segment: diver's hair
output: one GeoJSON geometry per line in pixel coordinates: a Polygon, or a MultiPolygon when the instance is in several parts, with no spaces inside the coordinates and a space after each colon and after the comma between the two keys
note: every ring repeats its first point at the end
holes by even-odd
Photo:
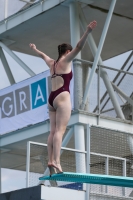
{"type": "Polygon", "coordinates": [[[65,54],[67,50],[73,51],[72,50],[72,46],[69,44],[64,43],[60,45],[58,45],[58,53],[59,55],[57,60],[55,61],[58,62],[62,55],[65,54]]]}

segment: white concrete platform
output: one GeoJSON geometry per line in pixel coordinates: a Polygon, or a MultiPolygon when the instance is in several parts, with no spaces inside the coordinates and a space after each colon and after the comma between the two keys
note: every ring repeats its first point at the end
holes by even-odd
{"type": "MultiPolygon", "coordinates": [[[[74,200],[85,200],[86,198],[86,193],[85,191],[81,191],[69,189],[53,187],[39,186],[34,186],[36,187],[27,188],[19,190],[13,191],[6,193],[0,194],[0,200],[32,200],[30,199],[37,200],[69,200],[67,199],[74,200]]],[[[133,199],[132,197],[121,197],[104,194],[92,193],[90,195],[90,200],[109,200],[107,199],[116,200],[129,200],[133,199]]]]}

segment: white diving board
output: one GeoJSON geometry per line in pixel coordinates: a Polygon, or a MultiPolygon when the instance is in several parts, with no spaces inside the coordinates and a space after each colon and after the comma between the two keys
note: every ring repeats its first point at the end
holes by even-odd
{"type": "Polygon", "coordinates": [[[51,176],[44,176],[39,178],[39,180],[47,180],[62,181],[75,182],[82,183],[95,184],[108,185],[113,186],[128,187],[132,187],[133,189],[133,178],[129,177],[119,176],[114,176],[104,175],[94,174],[76,173],[62,172],[64,173],[58,174],[54,174],[50,177],[51,176]]]}

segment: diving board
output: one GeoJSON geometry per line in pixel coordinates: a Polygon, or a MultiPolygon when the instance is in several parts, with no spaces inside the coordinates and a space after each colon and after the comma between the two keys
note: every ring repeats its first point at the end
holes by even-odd
{"type": "Polygon", "coordinates": [[[128,187],[132,187],[133,189],[133,178],[129,177],[119,176],[111,176],[107,175],[91,174],[79,173],[75,173],[63,172],[65,173],[58,174],[54,174],[50,177],[51,176],[44,176],[39,178],[39,180],[46,180],[63,181],[84,183],[93,184],[108,185],[113,186],[128,187]]]}

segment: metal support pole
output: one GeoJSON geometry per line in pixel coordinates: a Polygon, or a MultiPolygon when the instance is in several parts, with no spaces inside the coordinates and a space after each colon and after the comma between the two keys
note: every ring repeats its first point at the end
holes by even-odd
{"type": "MultiPolygon", "coordinates": [[[[124,118],[124,116],[118,101],[116,97],[112,86],[109,80],[109,78],[106,71],[102,68],[101,67],[101,71],[100,75],[102,79],[103,78],[104,83],[106,87],[110,97],[113,105],[118,117],[122,118],[123,120],[124,118]]],[[[94,57],[95,57],[95,56],[97,52],[97,47],[93,38],[92,34],[91,33],[88,35],[88,39],[87,41],[91,50],[92,53],[94,57]]],[[[87,26],[87,23],[85,17],[81,8],[79,6],[80,20],[83,31],[85,31],[87,26]]],[[[100,56],[99,59],[99,64],[102,65],[103,65],[103,62],[100,56]]]]}
{"type": "MultiPolygon", "coordinates": [[[[74,72],[74,107],[75,109],[79,109],[80,106],[82,101],[83,91],[82,74],[83,73],[82,70],[81,62],[79,61],[75,61],[73,62],[74,72]]],[[[70,26],[71,40],[71,44],[74,48],[75,47],[80,39],[80,26],[79,19],[78,6],[77,2],[72,2],[69,4],[70,12],[70,26]]],[[[81,53],[80,51],[76,57],[76,58],[81,59],[81,53]]]]}
{"type": "Polygon", "coordinates": [[[128,103],[133,106],[133,100],[129,97],[121,90],[112,82],[111,82],[113,87],[115,91],[121,95],[125,100],[127,100],[128,103]]]}
{"type": "MultiPolygon", "coordinates": [[[[105,164],[105,174],[108,175],[109,173],[109,159],[110,158],[106,157],[105,164]]],[[[105,193],[109,192],[108,191],[108,186],[105,186],[105,193]]]]}
{"type": "MultiPolygon", "coordinates": [[[[83,73],[83,93],[85,91],[86,85],[88,81],[89,77],[89,70],[90,70],[89,66],[84,66],[82,67],[83,73]]],[[[87,100],[86,105],[84,110],[88,112],[89,112],[89,97],[87,97],[87,100]]],[[[82,64],[83,66],[83,63],[82,64]]]]}
{"type": "MultiPolygon", "coordinates": [[[[83,151],[85,151],[85,145],[84,130],[84,126],[82,125],[75,125],[74,127],[75,143],[75,149],[83,151]]],[[[81,173],[85,173],[86,171],[85,158],[85,154],[80,153],[76,153],[76,172],[81,173]]]]}
{"type": "MultiPolygon", "coordinates": [[[[126,176],[126,160],[124,160],[122,164],[123,164],[123,176],[126,176]]],[[[122,195],[125,196],[125,187],[122,187],[122,195]]]]}
{"type": "Polygon", "coordinates": [[[126,158],[123,162],[123,176],[127,177],[126,176],[126,158]]]}
{"type": "Polygon", "coordinates": [[[133,121],[133,105],[132,107],[132,123],[133,121]]]}
{"type": "Polygon", "coordinates": [[[80,108],[84,109],[84,108],[86,101],[88,95],[92,80],[93,80],[93,77],[98,63],[102,49],[106,36],[108,29],[111,19],[113,12],[116,2],[116,0],[112,0],[109,11],[107,17],[104,27],[101,37],[97,51],[95,57],[94,62],[92,68],[92,69],[89,80],[87,86],[83,99],[82,103],[82,107],[80,108]]]}
{"type": "Polygon", "coordinates": [[[28,189],[29,185],[29,179],[30,165],[30,142],[27,142],[27,156],[26,169],[26,186],[28,189]]]}
{"type": "MultiPolygon", "coordinates": [[[[90,126],[91,125],[87,124],[87,132],[85,133],[87,133],[86,137],[87,139],[86,143],[87,151],[87,163],[86,161],[87,165],[86,167],[86,171],[89,175],[90,171],[90,126]]],[[[90,184],[86,184],[86,200],[89,200],[90,198],[90,184]]]]}
{"type": "Polygon", "coordinates": [[[8,16],[8,0],[5,0],[5,16],[3,17],[7,18],[8,16]]]}
{"type": "MultiPolygon", "coordinates": [[[[67,133],[62,143],[62,147],[66,147],[70,140],[73,134],[74,130],[74,128],[72,126],[67,133]]],[[[63,149],[61,152],[62,155],[63,151],[63,149]]]]}
{"type": "MultiPolygon", "coordinates": [[[[84,126],[82,125],[74,125],[74,131],[75,145],[75,149],[83,151],[85,151],[85,139],[84,126]]],[[[75,153],[76,168],[76,172],[79,173],[86,173],[86,169],[85,154],[83,153],[75,153]]],[[[83,190],[87,189],[86,188],[86,184],[83,184],[83,190]]]]}
{"type": "MultiPolygon", "coordinates": [[[[71,42],[72,46],[75,47],[79,41],[80,39],[80,28],[79,17],[78,6],[78,2],[74,1],[73,1],[69,3],[70,13],[70,24],[71,42]]],[[[79,109],[82,101],[83,91],[82,70],[81,62],[79,61],[75,61],[74,63],[73,61],[74,71],[74,107],[75,109],[79,109]]],[[[74,126],[75,142],[75,148],[79,150],[85,150],[85,146],[84,141],[85,143],[84,132],[84,126],[82,125],[76,125],[74,126]]],[[[81,173],[86,171],[85,162],[85,155],[77,153],[76,154],[76,171],[81,173]]],[[[77,59],[81,59],[81,52],[79,52],[79,53],[76,57],[77,59]]]]}
{"type": "Polygon", "coordinates": [[[34,76],[36,74],[21,60],[18,56],[17,58],[16,54],[11,51],[6,45],[1,42],[0,41],[0,45],[14,60],[27,72],[30,76],[34,76]]]}
{"type": "Polygon", "coordinates": [[[1,47],[0,48],[0,57],[4,67],[6,73],[8,78],[11,85],[15,83],[15,81],[9,66],[3,51],[1,47]]]}
{"type": "Polygon", "coordinates": [[[2,180],[1,167],[1,148],[0,150],[0,195],[2,192],[2,180]]]}
{"type": "MultiPolygon", "coordinates": [[[[110,96],[111,100],[113,104],[118,117],[122,118],[123,120],[124,118],[124,116],[121,109],[116,97],[115,96],[113,89],[110,82],[107,74],[105,70],[101,69],[101,77],[102,77],[108,92],[110,96]]],[[[110,12],[109,10],[108,16],[106,20],[105,26],[103,31],[104,33],[104,37],[105,37],[107,32],[108,26],[112,15],[114,4],[115,6],[115,1],[112,1],[112,3],[110,7],[110,12]],[[106,27],[106,31],[105,29],[106,27]],[[105,30],[106,32],[104,32],[105,30]]],[[[96,45],[92,36],[92,34],[89,34],[88,38],[88,42],[93,55],[94,57],[97,52],[98,52],[97,49],[96,45]]],[[[87,25],[83,12],[82,11],[80,7],[79,9],[80,15],[81,25],[83,29],[84,30],[85,30],[87,25]]],[[[102,60],[100,57],[100,53],[99,55],[99,63],[103,65],[102,60]]],[[[84,107],[84,105],[81,106],[84,107]]],[[[101,38],[102,40],[102,37],[101,38]]],[[[99,45],[100,47],[100,44],[99,45]]],[[[94,67],[94,64],[93,65],[94,67]]]]}
{"type": "Polygon", "coordinates": [[[98,111],[98,116],[97,125],[99,125],[100,113],[100,77],[101,69],[99,65],[98,72],[98,82],[97,91],[98,89],[97,93],[97,97],[98,111]]]}

